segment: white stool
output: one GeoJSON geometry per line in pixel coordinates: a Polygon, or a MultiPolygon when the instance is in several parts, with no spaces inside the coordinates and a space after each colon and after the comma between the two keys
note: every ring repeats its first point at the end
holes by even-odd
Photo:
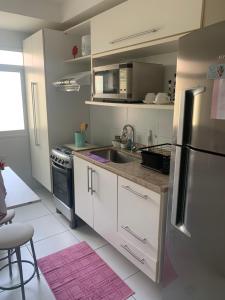
{"type": "Polygon", "coordinates": [[[17,260],[12,262],[11,261],[11,257],[10,255],[9,263],[4,266],[0,269],[0,272],[7,267],[9,267],[10,274],[12,277],[12,264],[16,263],[18,264],[20,279],[20,284],[9,287],[4,287],[0,286],[0,289],[5,290],[12,290],[17,288],[21,288],[22,295],[22,299],[25,300],[25,292],[24,285],[27,284],[36,274],[39,279],[39,274],[34,247],[32,239],[34,232],[34,228],[28,224],[15,223],[0,227],[0,250],[12,251],[15,249],[17,260]],[[26,260],[21,260],[21,254],[20,247],[27,243],[29,240],[30,242],[31,248],[34,262],[26,260]],[[22,263],[26,263],[30,264],[34,267],[34,271],[32,275],[25,282],[23,278],[23,274],[22,263]]]}
{"type": "Polygon", "coordinates": [[[12,221],[12,220],[15,216],[15,211],[14,209],[11,209],[7,210],[7,215],[3,218],[0,220],[0,226],[6,224],[10,223],[11,225],[12,221]]]}
{"type": "MultiPolygon", "coordinates": [[[[0,226],[4,225],[11,224],[13,219],[15,216],[15,211],[14,209],[11,209],[7,210],[7,215],[3,218],[0,220],[0,226]]],[[[10,264],[11,259],[11,256],[16,252],[14,251],[8,250],[8,254],[0,259],[0,262],[8,258],[10,264]]],[[[10,277],[12,277],[12,273],[10,271],[10,277]]]]}

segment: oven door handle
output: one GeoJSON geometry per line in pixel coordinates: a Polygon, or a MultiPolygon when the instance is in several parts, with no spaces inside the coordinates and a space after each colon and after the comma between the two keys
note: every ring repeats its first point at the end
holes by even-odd
{"type": "Polygon", "coordinates": [[[67,168],[65,168],[55,164],[56,163],[52,162],[52,166],[56,169],[61,171],[65,171],[63,172],[66,173],[67,168]]]}

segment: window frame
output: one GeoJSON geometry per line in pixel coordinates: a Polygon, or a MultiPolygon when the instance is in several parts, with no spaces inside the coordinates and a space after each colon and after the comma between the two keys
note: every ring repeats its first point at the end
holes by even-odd
{"type": "Polygon", "coordinates": [[[12,65],[0,64],[0,71],[11,72],[16,72],[20,73],[21,81],[21,85],[22,101],[23,109],[24,125],[24,129],[20,130],[14,130],[4,131],[0,131],[0,138],[18,136],[25,136],[28,134],[28,130],[27,111],[26,103],[25,98],[26,100],[25,93],[25,83],[24,66],[12,65]]]}

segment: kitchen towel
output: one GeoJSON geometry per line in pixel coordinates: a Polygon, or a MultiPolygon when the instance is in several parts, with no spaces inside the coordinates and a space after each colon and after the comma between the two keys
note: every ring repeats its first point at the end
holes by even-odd
{"type": "Polygon", "coordinates": [[[129,287],[98,255],[86,242],[81,242],[63,250],[45,257],[38,260],[38,265],[46,279],[50,288],[55,296],[56,300],[126,300],[135,293],[129,287]]]}

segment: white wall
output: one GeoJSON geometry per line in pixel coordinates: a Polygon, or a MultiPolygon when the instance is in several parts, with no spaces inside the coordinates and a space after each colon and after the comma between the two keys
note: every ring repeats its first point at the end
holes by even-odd
{"type": "Polygon", "coordinates": [[[173,111],[156,110],[146,109],[133,109],[106,107],[91,107],[90,115],[91,129],[91,142],[95,144],[104,145],[110,145],[112,140],[115,135],[121,135],[122,129],[125,124],[131,124],[135,129],[135,141],[142,144],[147,145],[147,137],[151,129],[153,133],[153,140],[154,144],[162,143],[167,142],[171,142],[172,133],[172,129],[173,111]]]}
{"type": "MultiPolygon", "coordinates": [[[[30,153],[29,140],[27,130],[24,134],[11,136],[10,135],[6,136],[2,136],[0,132],[0,158],[4,158],[9,166],[19,175],[27,182],[29,182],[31,178],[31,168],[30,153]]],[[[15,50],[19,51],[22,50],[22,41],[27,35],[23,33],[7,31],[5,30],[0,30],[0,49],[9,50],[15,50]]]]}
{"type": "MultiPolygon", "coordinates": [[[[141,109],[102,107],[91,107],[90,110],[91,134],[91,142],[102,145],[109,145],[111,142],[115,135],[120,135],[123,127],[126,124],[130,124],[134,126],[135,130],[135,138],[137,143],[147,144],[147,137],[151,129],[153,133],[153,140],[154,144],[167,142],[171,142],[172,134],[173,111],[145,109],[141,109]]],[[[176,64],[177,52],[154,56],[138,59],[140,61],[159,63],[163,64],[165,66],[164,87],[164,91],[167,92],[167,83],[169,79],[173,79],[174,74],[176,70],[176,64]]]]}
{"type": "Polygon", "coordinates": [[[0,29],[0,49],[3,50],[11,50],[18,51],[22,50],[22,42],[27,36],[27,34],[22,32],[12,31],[11,31],[0,29]]]}

